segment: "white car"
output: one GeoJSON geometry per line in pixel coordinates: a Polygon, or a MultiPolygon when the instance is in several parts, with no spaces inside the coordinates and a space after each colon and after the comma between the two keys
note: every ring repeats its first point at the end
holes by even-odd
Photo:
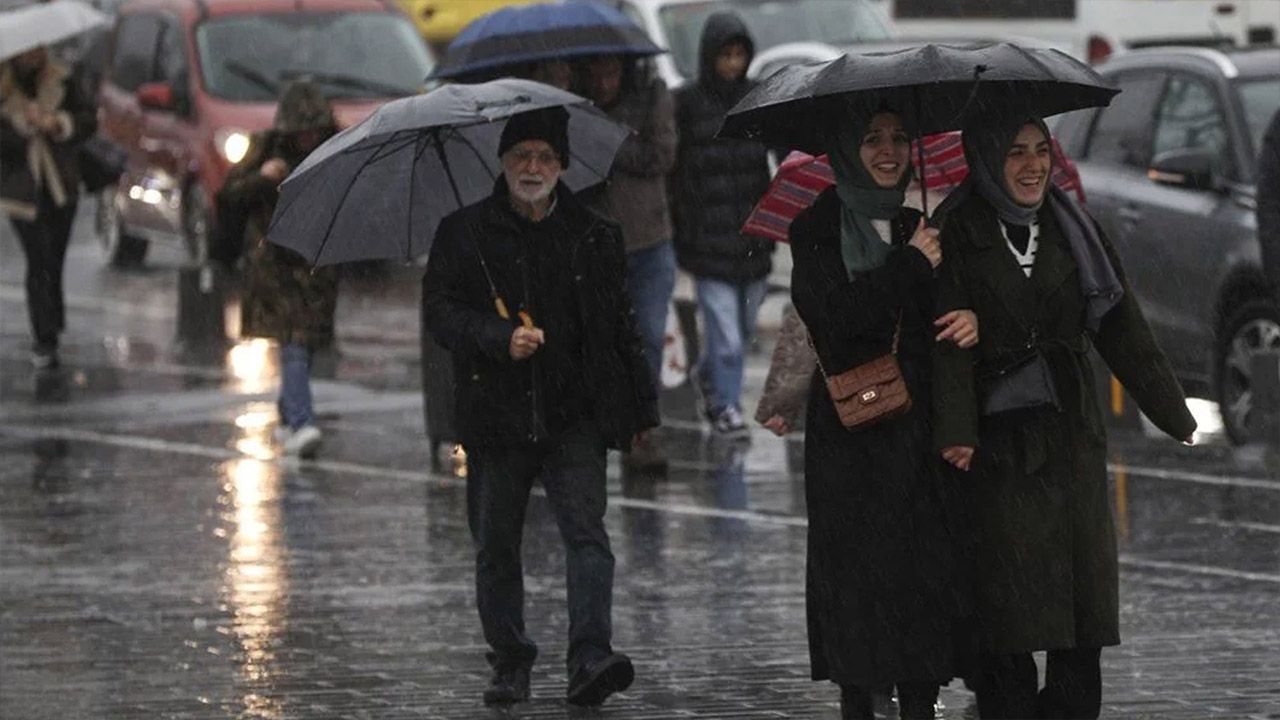
{"type": "Polygon", "coordinates": [[[892,40],[892,33],[883,16],[866,0],[593,0],[617,8],[643,28],[657,45],[670,51],[655,58],[658,73],[671,88],[677,88],[696,78],[701,31],[707,17],[716,12],[732,11],[742,19],[752,34],[758,57],[775,47],[789,46],[793,49],[783,51],[789,62],[824,59],[832,49],[838,54],[866,45],[892,40]],[[794,53],[797,47],[801,47],[801,54],[794,53]]]}

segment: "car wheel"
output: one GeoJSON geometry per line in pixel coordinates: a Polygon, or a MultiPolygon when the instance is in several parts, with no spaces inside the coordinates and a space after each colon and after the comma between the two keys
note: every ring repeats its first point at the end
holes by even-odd
{"type": "Polygon", "coordinates": [[[140,265],[145,258],[149,246],[145,240],[125,233],[116,186],[110,186],[99,192],[96,218],[96,222],[100,244],[104,257],[111,266],[119,268],[126,268],[140,265]]]}
{"type": "Polygon", "coordinates": [[[1280,309],[1270,302],[1254,300],[1246,303],[1234,312],[1224,325],[1218,341],[1215,366],[1216,395],[1226,433],[1233,444],[1240,445],[1260,439],[1262,419],[1255,404],[1252,358],[1260,352],[1280,352],[1280,309]]]}
{"type": "Polygon", "coordinates": [[[194,266],[202,266],[209,260],[212,225],[210,216],[211,208],[204,190],[197,182],[189,185],[184,198],[183,224],[184,236],[189,263],[194,266]]]}

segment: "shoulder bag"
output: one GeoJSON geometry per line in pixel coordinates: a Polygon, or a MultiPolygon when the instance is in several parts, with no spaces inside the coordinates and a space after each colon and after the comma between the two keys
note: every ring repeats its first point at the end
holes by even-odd
{"type": "Polygon", "coordinates": [[[842,424],[849,430],[859,430],[906,414],[912,409],[912,400],[896,356],[898,350],[902,321],[900,313],[895,331],[891,353],[884,355],[835,375],[827,375],[819,358],[818,365],[825,378],[828,390],[842,424]]]}

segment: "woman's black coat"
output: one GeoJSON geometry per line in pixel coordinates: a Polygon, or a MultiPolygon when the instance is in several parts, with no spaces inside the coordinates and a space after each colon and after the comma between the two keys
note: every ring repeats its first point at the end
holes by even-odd
{"type": "Polygon", "coordinates": [[[977,617],[983,650],[996,655],[1064,648],[1094,648],[1118,644],[1118,558],[1107,483],[1106,438],[1087,352],[1092,345],[1154,423],[1178,440],[1188,438],[1197,427],[1167,360],[1156,343],[1105,236],[1102,240],[1124,286],[1124,298],[1103,318],[1098,332],[1088,334],[1078,266],[1051,211],[1040,212],[1039,246],[1030,279],[1024,275],[1007,246],[992,206],[975,193],[942,219],[943,264],[939,287],[941,309],[968,308],[977,314],[982,341],[970,351],[939,343],[935,363],[936,446],[977,446],[971,470],[956,480],[962,490],[976,548],[975,583],[977,617]],[[1063,409],[1028,409],[981,418],[978,410],[984,378],[1024,355],[1029,344],[1043,348],[1063,409]]]}
{"type": "Polygon", "coordinates": [[[835,190],[827,190],[790,228],[793,255],[792,298],[809,331],[826,373],[838,373],[888,352],[900,312],[902,320],[899,360],[915,404],[910,414],[853,433],[842,427],[820,372],[814,376],[809,399],[805,448],[805,482],[809,521],[806,595],[812,677],[869,688],[904,682],[946,681],[958,672],[955,650],[957,618],[965,613],[964,583],[956,570],[939,457],[932,450],[929,415],[935,295],[933,270],[923,254],[906,246],[920,214],[905,208],[892,223],[895,249],[885,266],[849,280],[841,259],[839,206],[835,190]]]}

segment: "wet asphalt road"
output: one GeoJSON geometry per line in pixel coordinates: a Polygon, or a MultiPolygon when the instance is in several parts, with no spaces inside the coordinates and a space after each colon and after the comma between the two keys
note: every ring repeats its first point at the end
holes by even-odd
{"type": "MultiPolygon", "coordinates": [[[[684,392],[666,397],[666,440],[676,460],[667,478],[627,477],[611,459],[609,527],[617,560],[615,643],[637,661],[637,684],[598,711],[575,712],[564,706],[564,566],[557,533],[542,497],[532,499],[525,544],[529,622],[543,653],[534,674],[534,701],[506,712],[484,710],[478,699],[487,674],[473,600],[462,479],[430,470],[419,395],[416,272],[406,268],[345,283],[339,314],[339,350],[314,386],[326,442],[318,462],[279,461],[272,446],[275,370],[269,346],[249,342],[216,352],[183,351],[177,343],[177,251],[155,248],[145,270],[124,272],[105,269],[84,217],[68,261],[69,320],[62,373],[38,375],[29,367],[21,256],[7,226],[0,233],[0,717],[21,720],[80,718],[837,718],[837,689],[809,681],[803,599],[805,522],[799,439],[781,440],[757,429],[749,442],[730,443],[705,435],[684,392]]],[[[1231,449],[1213,429],[1211,408],[1202,445],[1191,450],[1128,428],[1112,434],[1115,511],[1122,547],[1122,646],[1104,651],[1104,718],[1280,718],[1280,459],[1266,448],[1231,449]]],[[[942,695],[946,718],[975,717],[971,696],[957,682],[942,695]]],[[[751,360],[748,405],[753,407],[767,363],[767,351],[751,360]]]]}

